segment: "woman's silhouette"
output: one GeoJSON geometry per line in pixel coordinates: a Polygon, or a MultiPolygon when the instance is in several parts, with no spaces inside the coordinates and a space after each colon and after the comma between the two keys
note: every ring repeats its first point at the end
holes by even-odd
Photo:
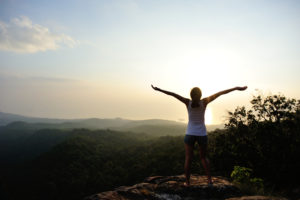
{"type": "Polygon", "coordinates": [[[221,91],[215,94],[205,98],[201,99],[202,94],[201,90],[197,87],[192,88],[191,93],[190,91],[191,100],[187,98],[181,96],[172,92],[167,91],[151,85],[153,89],[174,97],[185,104],[187,108],[188,114],[188,123],[186,133],[184,140],[185,146],[185,163],[184,167],[186,180],[185,185],[190,186],[190,167],[192,159],[195,142],[197,142],[199,146],[200,154],[200,158],[203,166],[207,175],[208,184],[212,184],[212,178],[211,180],[209,161],[206,156],[207,152],[207,133],[205,125],[205,121],[204,116],[207,105],[221,95],[226,94],[235,90],[246,90],[248,86],[241,87],[237,87],[221,91]]]}

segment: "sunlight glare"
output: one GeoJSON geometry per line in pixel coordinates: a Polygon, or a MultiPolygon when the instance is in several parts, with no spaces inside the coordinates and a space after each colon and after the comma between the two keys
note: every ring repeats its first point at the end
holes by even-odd
{"type": "Polygon", "coordinates": [[[210,125],[212,124],[212,121],[213,117],[212,112],[210,108],[206,108],[205,115],[205,124],[210,125]]]}
{"type": "Polygon", "coordinates": [[[178,64],[177,72],[183,79],[181,83],[184,83],[185,88],[200,87],[203,93],[203,97],[213,94],[225,85],[231,85],[232,79],[235,73],[234,73],[237,60],[236,56],[232,55],[232,52],[223,50],[222,48],[217,48],[200,52],[198,51],[196,55],[195,52],[190,52],[189,56],[183,56],[178,64]],[[185,66],[184,68],[181,66],[185,66]]]}

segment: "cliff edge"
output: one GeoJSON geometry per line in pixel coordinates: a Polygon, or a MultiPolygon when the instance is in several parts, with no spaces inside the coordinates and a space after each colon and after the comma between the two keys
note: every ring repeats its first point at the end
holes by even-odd
{"type": "Polygon", "coordinates": [[[144,182],[130,186],[123,186],[119,187],[112,191],[104,192],[86,197],[84,200],[153,200],[186,200],[209,199],[247,200],[254,200],[281,199],[285,198],[280,198],[260,196],[242,196],[240,190],[231,183],[225,178],[221,177],[213,177],[214,184],[210,186],[207,184],[207,180],[205,176],[193,175],[191,177],[191,185],[188,187],[184,186],[184,182],[185,180],[184,175],[180,175],[176,176],[159,176],[149,177],[144,180],[144,182]]]}
{"type": "Polygon", "coordinates": [[[212,199],[217,200],[221,199],[225,200],[270,200],[268,199],[277,200],[287,200],[284,198],[261,196],[242,196],[241,191],[231,183],[223,177],[212,177],[214,184],[208,186],[206,176],[192,175],[191,178],[191,185],[188,187],[184,186],[185,179],[183,174],[178,176],[155,176],[146,178],[143,183],[136,184],[132,186],[123,186],[119,187],[112,191],[104,192],[87,197],[83,200],[185,200],[212,199]]]}

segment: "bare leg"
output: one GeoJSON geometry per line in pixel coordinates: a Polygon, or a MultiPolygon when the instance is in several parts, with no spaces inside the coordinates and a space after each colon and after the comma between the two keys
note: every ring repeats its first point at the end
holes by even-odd
{"type": "Polygon", "coordinates": [[[190,168],[193,155],[193,146],[191,146],[187,144],[185,144],[185,163],[184,167],[186,180],[186,185],[190,185],[190,168]]]}
{"type": "Polygon", "coordinates": [[[200,157],[201,161],[206,173],[208,179],[208,183],[210,184],[212,183],[210,171],[210,167],[208,158],[206,156],[207,149],[207,145],[200,145],[200,157]]]}

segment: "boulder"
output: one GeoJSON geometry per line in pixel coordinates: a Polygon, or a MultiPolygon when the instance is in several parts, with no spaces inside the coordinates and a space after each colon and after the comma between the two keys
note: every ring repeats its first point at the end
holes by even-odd
{"type": "Polygon", "coordinates": [[[146,178],[142,183],[136,184],[132,186],[123,186],[119,187],[112,191],[104,192],[86,197],[85,200],[143,200],[147,199],[152,200],[178,200],[215,199],[224,199],[232,197],[239,197],[242,195],[237,187],[236,187],[225,178],[223,177],[213,177],[213,185],[207,185],[207,179],[205,176],[195,175],[191,175],[191,183],[189,187],[183,185],[185,180],[184,175],[179,175],[177,176],[155,176],[146,178]]]}
{"type": "Polygon", "coordinates": [[[213,183],[212,185],[208,185],[206,176],[194,175],[191,176],[191,183],[189,187],[184,185],[185,180],[184,175],[180,175],[176,176],[155,176],[146,178],[142,183],[136,184],[132,186],[123,186],[119,187],[112,191],[104,192],[87,197],[83,200],[203,200],[207,199],[218,200],[288,200],[282,197],[260,196],[242,196],[241,191],[224,177],[212,177],[213,183]]]}

